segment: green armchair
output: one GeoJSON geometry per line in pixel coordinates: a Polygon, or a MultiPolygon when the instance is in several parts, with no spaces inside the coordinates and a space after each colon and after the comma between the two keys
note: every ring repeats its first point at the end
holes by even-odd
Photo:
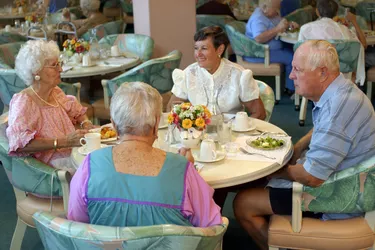
{"type": "Polygon", "coordinates": [[[259,89],[260,93],[260,97],[263,103],[264,107],[266,111],[266,116],[265,121],[269,122],[270,119],[273,111],[275,100],[274,92],[271,87],[270,87],[265,83],[261,81],[257,80],[255,81],[257,82],[259,89]]]}
{"type": "Polygon", "coordinates": [[[311,6],[309,5],[302,8],[296,10],[284,17],[289,21],[293,21],[297,23],[301,26],[304,24],[314,21],[315,17],[315,9],[311,6]]]}
{"type": "MultiPolygon", "coordinates": [[[[8,155],[9,143],[5,133],[7,123],[0,124],[0,160],[4,168],[10,182],[13,186],[16,199],[17,221],[11,244],[10,249],[15,250],[21,249],[22,242],[27,226],[36,227],[31,216],[38,211],[52,211],[59,214],[65,214],[67,211],[69,195],[69,186],[70,176],[68,172],[61,170],[56,170],[52,167],[48,166],[32,157],[11,157],[8,155]],[[53,199],[41,198],[38,196],[46,196],[61,197],[64,199],[53,199]],[[29,192],[27,196],[25,192],[29,192]]],[[[8,119],[0,119],[5,122],[8,119]]],[[[4,113],[2,117],[7,116],[4,113]]]]}
{"type": "Polygon", "coordinates": [[[110,119],[109,115],[110,99],[121,84],[128,82],[141,81],[149,84],[153,87],[157,89],[163,98],[163,106],[165,108],[170,96],[170,91],[173,86],[172,73],[174,69],[179,67],[182,55],[179,51],[176,50],[171,52],[166,56],[149,60],[111,80],[102,80],[104,95],[104,99],[99,100],[92,104],[94,111],[95,122],[98,123],[98,119],[110,119]]]}
{"type": "Polygon", "coordinates": [[[0,69],[13,69],[15,66],[15,59],[21,47],[24,43],[25,42],[17,42],[13,43],[9,43],[0,45],[0,69]]]}
{"type": "Polygon", "coordinates": [[[370,249],[374,244],[375,212],[375,198],[374,194],[375,184],[375,158],[373,155],[371,158],[351,168],[346,169],[333,174],[321,186],[314,188],[297,183],[293,183],[293,209],[291,223],[290,222],[290,217],[275,215],[271,216],[269,231],[269,241],[270,249],[278,249],[278,247],[296,249],[338,249],[342,250],[351,249],[370,249]],[[361,217],[344,220],[321,221],[316,219],[302,217],[302,211],[320,212],[327,213],[366,213],[365,218],[361,217]]]}
{"type": "MultiPolygon", "coordinates": [[[[361,44],[357,41],[341,40],[327,40],[336,47],[337,52],[339,56],[340,68],[340,72],[349,74],[348,78],[351,78],[351,73],[356,70],[359,56],[360,48],[361,44]]],[[[301,107],[299,107],[299,102],[300,98],[297,93],[295,96],[295,109],[300,110],[299,119],[299,125],[303,127],[306,117],[307,104],[307,100],[304,96],[302,99],[301,107]]],[[[295,51],[304,41],[298,41],[294,46],[295,51]]]]}
{"type": "Polygon", "coordinates": [[[26,42],[27,40],[27,38],[26,37],[21,35],[17,33],[7,32],[4,32],[0,33],[0,45],[9,43],[22,42],[26,42]]]}
{"type": "Polygon", "coordinates": [[[99,42],[100,45],[106,45],[109,47],[115,45],[119,47],[120,52],[130,52],[136,55],[144,62],[150,59],[152,55],[154,47],[154,42],[152,38],[148,36],[139,34],[115,34],[111,35],[108,35],[102,38],[99,42]]]}
{"type": "Polygon", "coordinates": [[[200,14],[202,15],[196,15],[196,18],[197,30],[199,30],[204,27],[209,26],[216,26],[214,25],[220,26],[224,31],[225,29],[225,25],[234,21],[236,20],[230,16],[226,15],[206,15],[200,14]]]}
{"type": "Polygon", "coordinates": [[[227,229],[229,223],[227,218],[223,217],[223,224],[204,228],[191,227],[172,225],[160,225],[140,227],[113,227],[87,224],[71,221],[65,219],[46,212],[38,212],[33,217],[39,234],[45,248],[48,249],[139,249],[172,250],[176,249],[183,250],[218,250],[222,249],[222,242],[223,236],[227,229]]]}
{"type": "MultiPolygon", "coordinates": [[[[99,25],[95,27],[96,31],[96,36],[98,40],[99,40],[108,35],[115,34],[119,34],[123,33],[126,27],[126,23],[125,23],[121,20],[117,20],[119,21],[108,22],[104,24],[99,25]]],[[[84,39],[85,40],[89,42],[92,31],[92,29],[90,29],[80,37],[84,39]]]]}
{"type": "Polygon", "coordinates": [[[252,70],[254,76],[275,76],[276,90],[276,105],[280,99],[281,93],[280,78],[283,67],[280,63],[274,63],[270,64],[270,54],[268,45],[261,44],[249,38],[245,35],[246,23],[238,21],[235,21],[225,25],[225,28],[232,48],[235,54],[237,59],[237,63],[244,67],[244,68],[252,70]],[[243,56],[264,58],[264,63],[250,63],[243,60],[243,56]]]}

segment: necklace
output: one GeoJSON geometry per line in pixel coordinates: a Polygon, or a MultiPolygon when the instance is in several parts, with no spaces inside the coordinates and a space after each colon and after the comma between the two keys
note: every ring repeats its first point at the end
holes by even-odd
{"type": "Polygon", "coordinates": [[[46,101],[42,98],[41,98],[37,92],[36,92],[32,86],[30,86],[31,89],[38,98],[44,103],[50,106],[55,107],[59,107],[59,103],[57,101],[54,96],[52,96],[53,98],[57,104],[58,105],[54,105],[46,101]]]}

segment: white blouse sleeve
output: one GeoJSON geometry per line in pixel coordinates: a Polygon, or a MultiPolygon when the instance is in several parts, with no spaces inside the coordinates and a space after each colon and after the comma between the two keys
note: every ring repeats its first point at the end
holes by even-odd
{"type": "Polygon", "coordinates": [[[174,83],[174,85],[171,91],[176,97],[187,100],[188,99],[187,86],[186,80],[185,73],[184,71],[179,69],[175,69],[172,74],[172,78],[174,83]]]}
{"type": "Polygon", "coordinates": [[[241,102],[246,102],[260,98],[259,97],[259,88],[254,78],[253,77],[253,72],[247,69],[242,72],[240,79],[240,95],[239,95],[241,102]]]}

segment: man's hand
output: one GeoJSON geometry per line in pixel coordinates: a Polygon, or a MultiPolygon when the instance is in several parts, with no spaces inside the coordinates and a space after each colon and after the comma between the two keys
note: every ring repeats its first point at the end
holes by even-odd
{"type": "Polygon", "coordinates": [[[192,154],[191,149],[187,148],[180,148],[178,152],[178,153],[186,158],[187,158],[187,160],[193,163],[194,163],[194,158],[192,154]]]}
{"type": "Polygon", "coordinates": [[[279,33],[285,32],[289,26],[289,25],[288,21],[284,18],[283,18],[276,27],[276,29],[277,29],[279,33]]]}

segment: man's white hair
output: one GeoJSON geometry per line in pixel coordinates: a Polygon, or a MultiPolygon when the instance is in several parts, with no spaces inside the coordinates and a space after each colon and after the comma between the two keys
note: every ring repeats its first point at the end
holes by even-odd
{"type": "Polygon", "coordinates": [[[80,0],[80,6],[83,11],[84,9],[91,12],[95,12],[99,10],[100,5],[100,1],[98,0],[80,0]]]}
{"type": "Polygon", "coordinates": [[[259,0],[258,2],[258,6],[262,9],[269,7],[272,7],[272,4],[273,0],[259,0]]]}
{"type": "Polygon", "coordinates": [[[310,49],[308,55],[306,55],[306,64],[312,71],[319,67],[327,67],[331,71],[339,71],[340,69],[339,58],[335,46],[325,40],[310,40],[306,42],[310,49]]]}
{"type": "Polygon", "coordinates": [[[46,60],[52,59],[59,58],[60,52],[59,48],[55,41],[33,40],[29,40],[22,46],[15,60],[15,69],[19,77],[24,81],[26,85],[30,86],[34,80],[34,76],[44,67],[46,60]]]}
{"type": "Polygon", "coordinates": [[[111,117],[118,131],[120,137],[126,134],[138,135],[139,136],[147,136],[155,126],[157,117],[160,117],[162,112],[162,97],[156,89],[145,83],[141,82],[124,82],[117,90],[111,99],[110,112],[111,117]]]}

